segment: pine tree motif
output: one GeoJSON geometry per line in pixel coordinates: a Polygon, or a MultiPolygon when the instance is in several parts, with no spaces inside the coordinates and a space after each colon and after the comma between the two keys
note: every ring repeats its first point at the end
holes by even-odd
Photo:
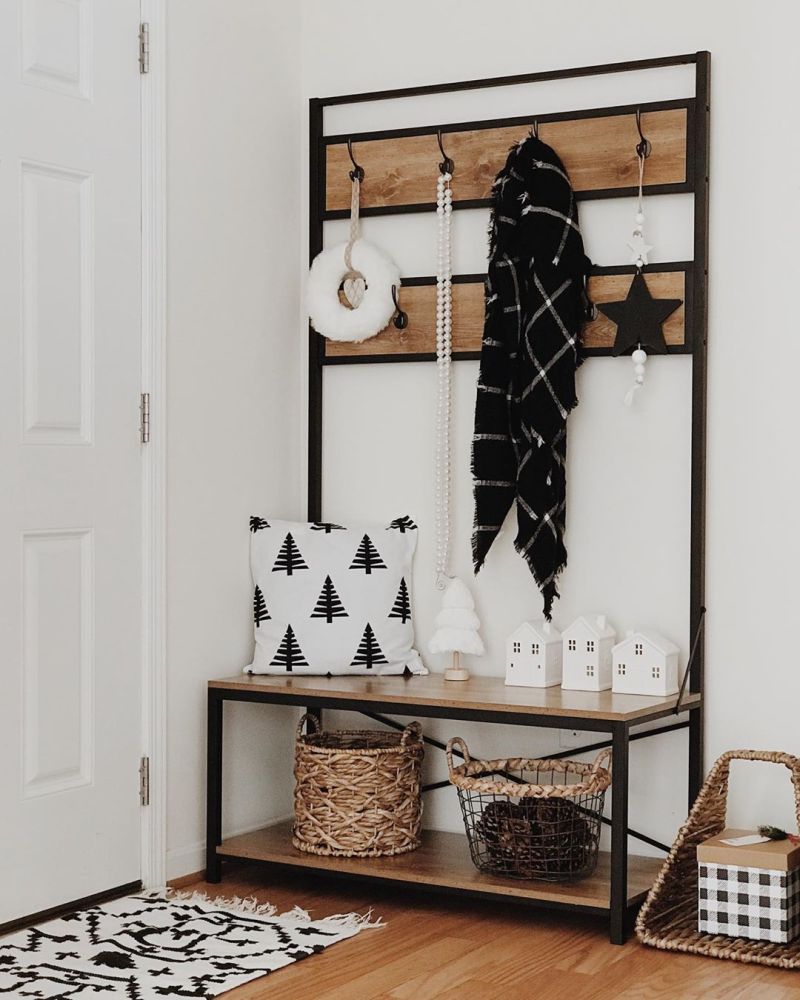
{"type": "Polygon", "coordinates": [[[297,570],[308,569],[298,549],[291,533],[287,533],[286,537],[273,566],[272,572],[286,572],[290,577],[296,569],[297,570]]]}
{"type": "Polygon", "coordinates": [[[402,533],[404,533],[408,530],[417,530],[417,526],[411,518],[407,516],[403,516],[403,517],[395,519],[391,522],[387,529],[394,529],[398,530],[402,533]]]}
{"type": "Polygon", "coordinates": [[[390,618],[400,618],[404,625],[411,617],[411,610],[407,585],[405,579],[401,578],[399,589],[393,606],[388,616],[390,618]]]}
{"type": "Polygon", "coordinates": [[[332,623],[334,618],[348,617],[348,614],[343,606],[338,594],[334,587],[330,576],[326,576],[326,579],[313,612],[310,616],[312,618],[325,618],[328,623],[332,623]]]}
{"type": "Polygon", "coordinates": [[[355,555],[353,562],[349,568],[358,570],[363,569],[367,575],[371,574],[373,569],[386,569],[387,567],[372,543],[369,537],[365,533],[355,555]]]}
{"type": "Polygon", "coordinates": [[[255,627],[259,628],[261,622],[269,620],[271,616],[269,615],[263,593],[258,585],[254,591],[254,617],[255,627]]]}
{"type": "Polygon", "coordinates": [[[253,534],[260,530],[271,527],[265,519],[255,516],[251,516],[249,520],[250,530],[253,534]]]}
{"type": "Polygon", "coordinates": [[[287,672],[291,672],[295,666],[309,666],[297,641],[291,625],[289,625],[270,665],[273,666],[285,666],[287,672]]]}
{"type": "Polygon", "coordinates": [[[365,665],[367,669],[372,669],[374,664],[384,664],[388,662],[379,645],[376,639],[373,631],[371,625],[367,623],[359,646],[354,659],[351,664],[352,666],[361,665],[365,665]]]}
{"type": "Polygon", "coordinates": [[[323,531],[327,534],[331,533],[332,530],[347,530],[345,527],[331,522],[313,522],[311,525],[311,530],[323,531]]]}

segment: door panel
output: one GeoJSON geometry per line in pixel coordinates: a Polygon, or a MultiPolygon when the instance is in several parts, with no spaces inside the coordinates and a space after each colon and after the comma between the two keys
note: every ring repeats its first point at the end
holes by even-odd
{"type": "Polygon", "coordinates": [[[141,620],[141,457],[137,431],[140,377],[140,83],[136,58],[139,0],[5,0],[0,6],[0,469],[0,653],[2,668],[0,787],[0,923],[133,881],[140,876],[137,770],[140,751],[141,620]]]}

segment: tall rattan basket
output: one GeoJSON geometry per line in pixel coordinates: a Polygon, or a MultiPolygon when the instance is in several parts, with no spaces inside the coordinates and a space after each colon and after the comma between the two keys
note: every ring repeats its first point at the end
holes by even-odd
{"type": "Polygon", "coordinates": [[[420,724],[414,721],[401,732],[350,730],[321,732],[316,717],[306,713],[299,722],[296,741],[293,845],[299,850],[319,855],[351,857],[378,857],[402,854],[416,849],[420,843],[422,806],[421,797],[421,769],[424,752],[420,724]],[[309,731],[303,735],[303,725],[308,722],[309,731]]]}
{"type": "Polygon", "coordinates": [[[661,949],[792,969],[800,969],[800,940],[786,944],[701,933],[698,929],[698,879],[697,846],[709,838],[719,835],[725,827],[731,760],[760,761],[780,764],[790,769],[794,790],[796,817],[800,825],[800,759],[789,754],[777,752],[740,750],[726,752],[718,759],[708,776],[685,823],[682,827],[664,865],[637,918],[636,931],[642,943],[661,949]]]}
{"type": "Polygon", "coordinates": [[[596,868],[605,793],[612,781],[609,768],[610,750],[602,750],[593,764],[574,761],[515,758],[474,761],[461,737],[454,737],[447,743],[447,758],[451,783],[456,786],[473,863],[481,872],[514,878],[559,881],[578,879],[591,873],[596,868]],[[457,748],[464,758],[462,765],[453,765],[453,751],[457,748]]]}

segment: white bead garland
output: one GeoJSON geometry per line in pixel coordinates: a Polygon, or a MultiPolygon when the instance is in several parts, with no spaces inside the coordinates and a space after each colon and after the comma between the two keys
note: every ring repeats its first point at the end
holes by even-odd
{"type": "Polygon", "coordinates": [[[439,590],[445,588],[449,562],[450,528],[451,444],[450,439],[452,328],[452,263],[451,259],[452,177],[450,173],[441,173],[437,182],[437,248],[436,343],[437,365],[436,452],[435,467],[436,585],[439,590]]]}

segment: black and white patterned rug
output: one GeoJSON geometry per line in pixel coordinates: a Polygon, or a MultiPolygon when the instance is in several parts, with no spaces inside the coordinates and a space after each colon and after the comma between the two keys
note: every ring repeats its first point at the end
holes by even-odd
{"type": "Polygon", "coordinates": [[[278,916],[272,906],[249,900],[210,900],[199,894],[161,894],[134,895],[100,905],[0,938],[0,996],[41,1000],[93,1000],[109,997],[139,1000],[162,998],[210,998],[319,952],[336,942],[355,936],[363,928],[381,925],[370,920],[370,915],[345,914],[314,921],[300,908],[278,916]]]}

